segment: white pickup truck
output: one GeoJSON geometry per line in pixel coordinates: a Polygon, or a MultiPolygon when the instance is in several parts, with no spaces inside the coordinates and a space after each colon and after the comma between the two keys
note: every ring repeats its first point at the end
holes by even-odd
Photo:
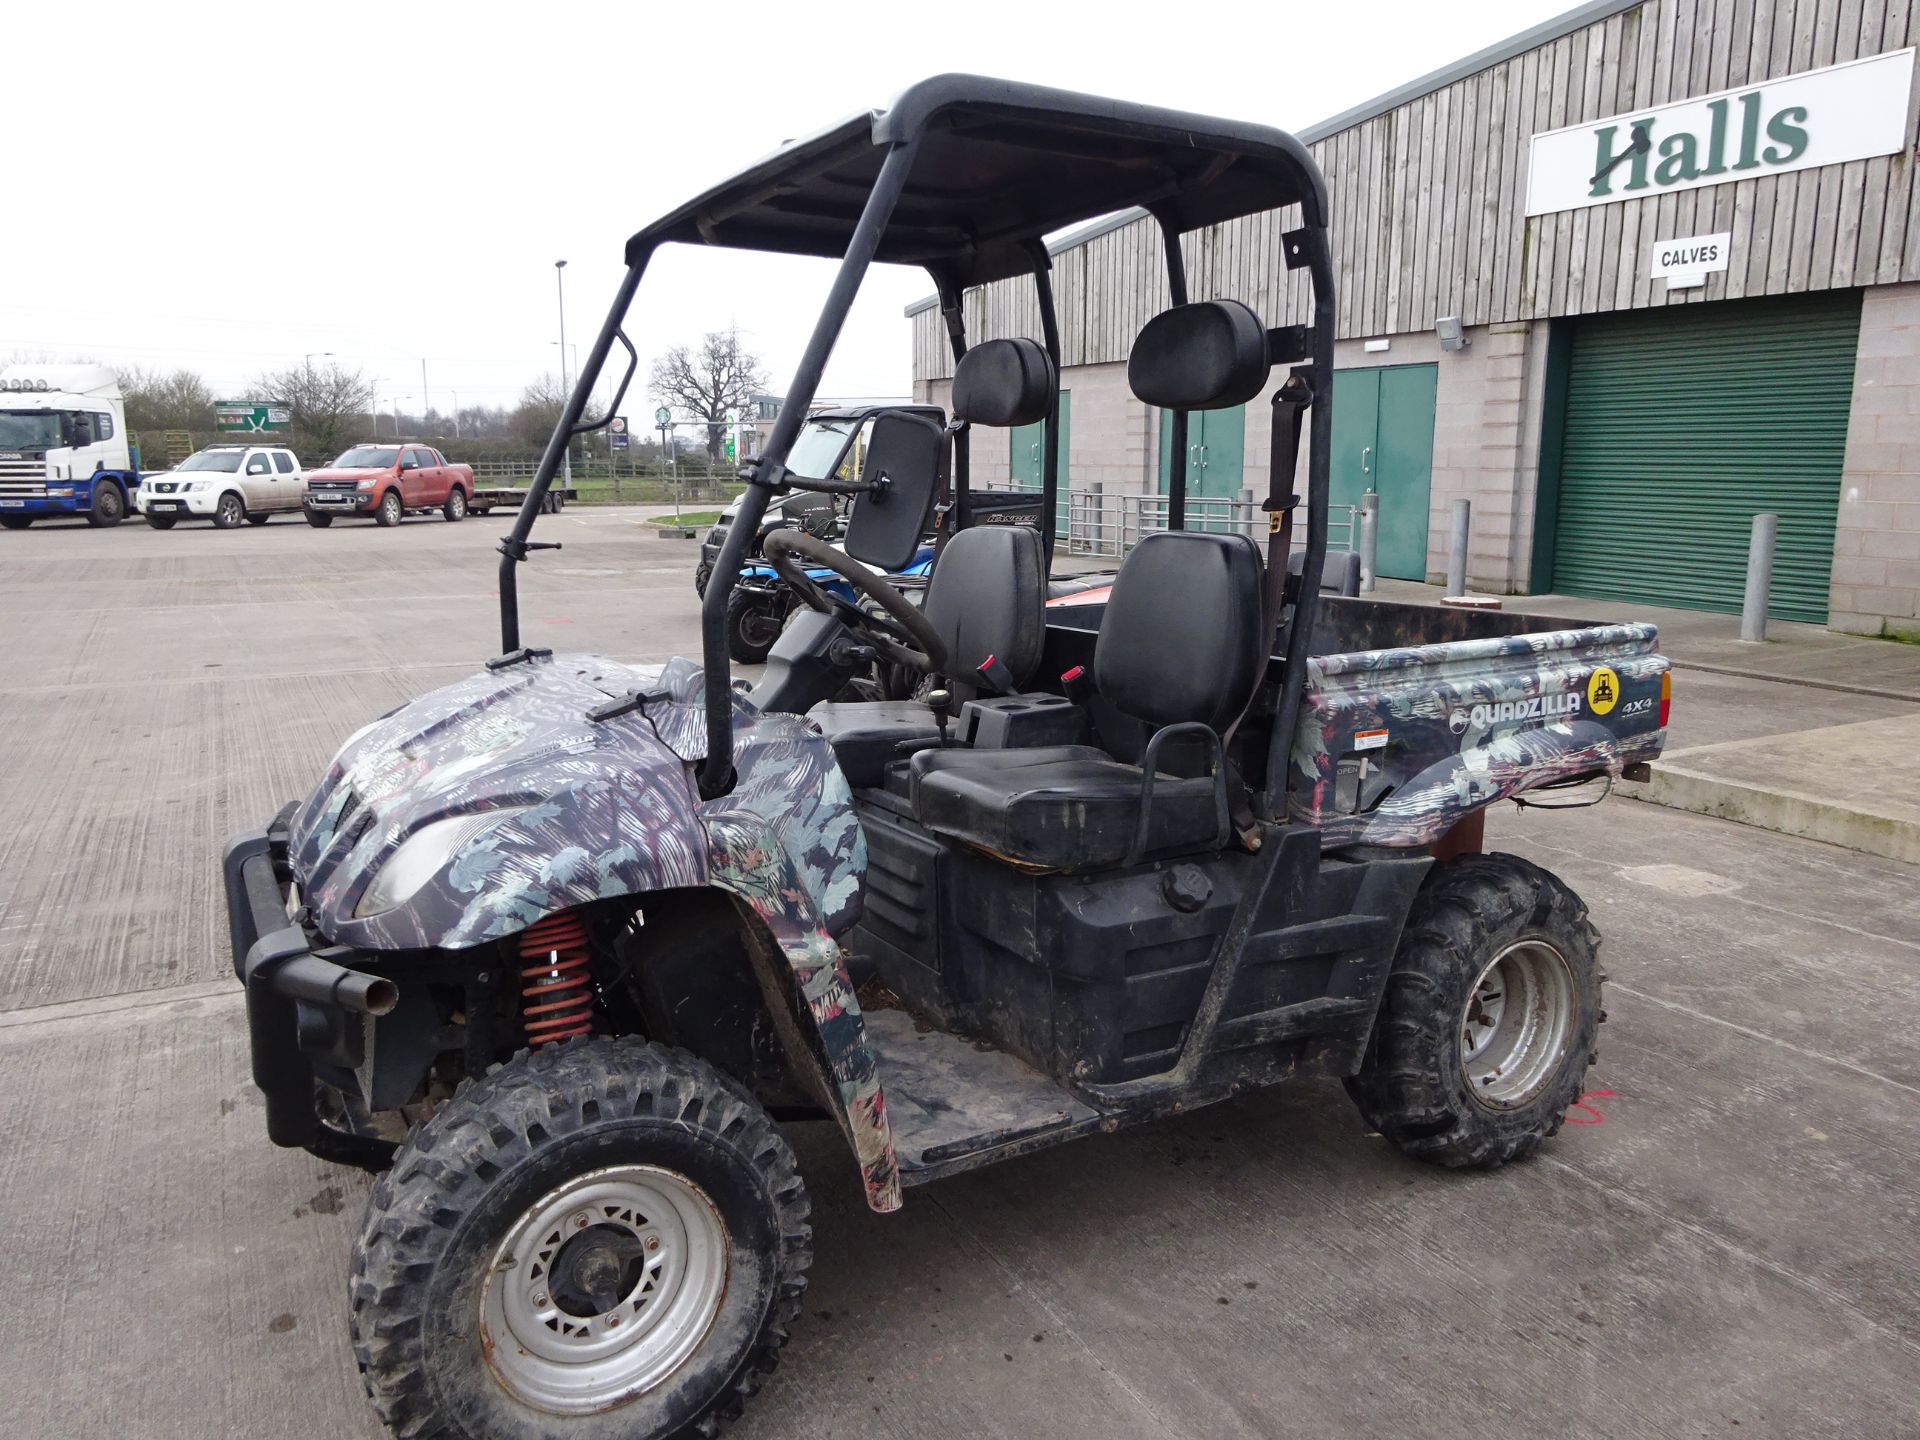
{"type": "Polygon", "coordinates": [[[262,525],[275,513],[300,514],[307,491],[306,475],[297,456],[285,446],[233,444],[212,446],[197,452],[173,470],[147,477],[135,496],[135,509],[145,515],[150,528],[167,530],[181,520],[209,518],[216,528],[235,529],[243,522],[262,525]]]}

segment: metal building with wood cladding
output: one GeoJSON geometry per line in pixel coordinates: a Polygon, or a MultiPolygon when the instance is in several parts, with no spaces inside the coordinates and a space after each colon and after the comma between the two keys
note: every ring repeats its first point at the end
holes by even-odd
{"type": "MultiPolygon", "coordinates": [[[[1920,184],[1915,183],[1915,0],[1598,0],[1300,133],[1326,173],[1331,194],[1340,319],[1333,397],[1335,501],[1378,495],[1380,574],[1438,581],[1455,497],[1474,502],[1470,585],[1494,593],[1559,593],[1737,611],[1753,514],[1780,515],[1772,613],[1855,632],[1920,637],[1920,184]]],[[[1069,548],[1113,552],[1163,513],[1167,431],[1125,385],[1132,338],[1169,302],[1158,226],[1136,211],[1078,231],[1051,247],[1061,322],[1060,534],[1069,548]]],[[[1298,219],[1277,211],[1192,234],[1185,255],[1191,298],[1242,298],[1271,326],[1305,320],[1305,282],[1282,263],[1281,237],[1298,219]]],[[[1187,471],[1203,521],[1250,525],[1267,464],[1263,396],[1246,408],[1191,416],[1187,471]]],[[[1041,334],[1032,280],[1017,278],[966,293],[967,333],[975,339],[1041,334]]],[[[910,306],[916,398],[944,403],[953,361],[936,301],[910,306]]],[[[1039,486],[1042,436],[1036,426],[974,446],[976,482],[1039,486]]]]}

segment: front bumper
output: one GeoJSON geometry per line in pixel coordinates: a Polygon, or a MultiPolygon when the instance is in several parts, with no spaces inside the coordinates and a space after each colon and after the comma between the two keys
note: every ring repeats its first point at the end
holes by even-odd
{"type": "Polygon", "coordinates": [[[325,514],[360,513],[366,511],[373,497],[373,491],[319,491],[310,489],[303,501],[304,508],[313,513],[325,514]]]}
{"type": "Polygon", "coordinates": [[[135,513],[208,517],[215,513],[219,498],[219,492],[178,492],[171,494],[147,494],[144,487],[135,494],[132,502],[135,513]]]}
{"type": "Polygon", "coordinates": [[[90,488],[73,494],[0,497],[0,516],[46,516],[86,514],[91,508],[92,501],[90,488]]]}
{"type": "Polygon", "coordinates": [[[357,953],[344,947],[314,946],[306,930],[287,913],[292,884],[287,831],[296,806],[289,804],[264,828],[233,836],[223,854],[223,868],[233,965],[245,990],[253,1078],[265,1098],[268,1136],[276,1145],[312,1148],[321,1131],[315,1107],[316,1063],[332,1077],[363,1070],[371,1053],[375,1017],[392,1012],[399,996],[392,982],[347,967],[357,953]]]}

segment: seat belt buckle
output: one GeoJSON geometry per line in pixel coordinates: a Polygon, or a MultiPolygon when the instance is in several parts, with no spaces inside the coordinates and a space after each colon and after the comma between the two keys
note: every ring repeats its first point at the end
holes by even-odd
{"type": "Polygon", "coordinates": [[[1065,698],[1077,705],[1084,704],[1093,692],[1094,688],[1092,681],[1088,677],[1084,666],[1075,665],[1061,675],[1060,680],[1065,698]]]}
{"type": "Polygon", "coordinates": [[[976,674],[982,686],[999,695],[1012,694],[1016,687],[1010,670],[993,655],[989,655],[976,669],[976,674]]]}

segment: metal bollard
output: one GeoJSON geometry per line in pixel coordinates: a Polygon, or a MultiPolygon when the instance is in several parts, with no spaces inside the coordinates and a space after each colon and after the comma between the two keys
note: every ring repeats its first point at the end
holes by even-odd
{"type": "Polygon", "coordinates": [[[1363,495],[1360,508],[1358,546],[1361,567],[1359,588],[1362,593],[1370,593],[1376,589],[1376,568],[1379,495],[1370,491],[1363,495]]]}
{"type": "Polygon", "coordinates": [[[1467,577],[1470,528],[1471,502],[1465,498],[1456,498],[1452,503],[1452,529],[1446,589],[1444,593],[1448,596],[1460,596],[1467,593],[1467,577]]]}
{"type": "Polygon", "coordinates": [[[1757,643],[1766,640],[1766,628],[1779,516],[1775,513],[1763,512],[1755,515],[1753,519],[1740,637],[1742,641],[1757,643]]]}

